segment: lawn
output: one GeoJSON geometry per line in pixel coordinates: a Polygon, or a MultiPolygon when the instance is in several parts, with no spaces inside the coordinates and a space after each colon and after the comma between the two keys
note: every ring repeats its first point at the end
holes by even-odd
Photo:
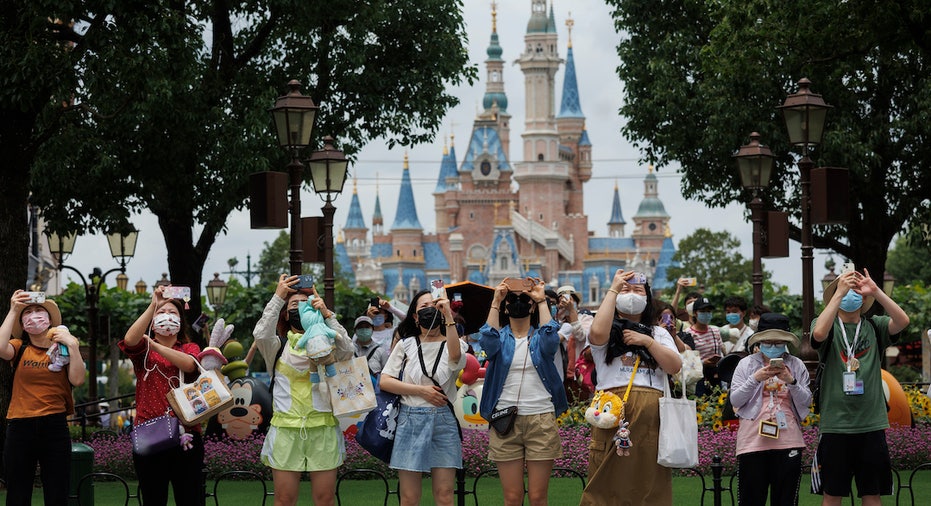
{"type": "MultiPolygon", "coordinates": [[[[386,486],[381,480],[345,480],[340,485],[341,504],[347,506],[361,505],[370,506],[384,504],[386,486]]],[[[223,481],[217,488],[217,500],[220,505],[248,506],[262,504],[262,483],[257,481],[223,481]]],[[[576,478],[553,478],[549,490],[549,503],[553,505],[569,505],[578,503],[582,488],[580,480],[576,478]]],[[[701,481],[696,477],[678,477],[673,479],[673,496],[677,505],[698,505],[701,493],[701,481]]],[[[97,482],[94,489],[96,505],[122,505],[125,497],[121,483],[97,482]]],[[[501,504],[500,487],[496,477],[484,477],[479,480],[476,492],[478,504],[485,505],[501,504]]],[[[931,497],[931,471],[916,474],[915,497],[931,497]]],[[[820,505],[820,497],[808,493],[809,480],[807,475],[803,477],[799,505],[812,506],[820,505]]],[[[300,506],[311,506],[309,482],[302,483],[300,506]]],[[[432,505],[429,480],[424,480],[423,505],[432,505]]],[[[32,505],[42,505],[41,490],[36,489],[32,505]]],[[[883,497],[883,505],[895,505],[895,496],[883,497]]],[[[899,504],[910,505],[907,491],[903,491],[903,496],[899,504]]],[[[388,485],[392,491],[397,489],[397,480],[389,480],[388,485]]],[[[713,504],[713,497],[707,492],[704,504],[713,504]]],[[[468,478],[465,487],[471,490],[474,478],[468,478]]],[[[731,505],[729,496],[725,493],[722,504],[731,505]]],[[[391,497],[387,504],[397,505],[397,497],[391,497]]],[[[130,490],[135,493],[136,482],[130,482],[130,490]]],[[[213,493],[214,481],[208,483],[209,492],[213,493]]],[[[474,504],[472,497],[466,497],[466,504],[474,504]]],[[[905,472],[902,478],[907,480],[910,472],[905,472]]],[[[273,500],[270,496],[265,504],[271,505],[273,500]]],[[[0,499],[5,500],[5,493],[0,492],[0,499]]],[[[729,477],[725,477],[724,486],[728,485],[729,477]]],[[[213,499],[208,499],[208,504],[214,504],[213,499]]],[[[269,481],[266,485],[271,489],[272,485],[269,481]]],[[[707,482],[710,487],[710,478],[706,477],[707,482]]]]}

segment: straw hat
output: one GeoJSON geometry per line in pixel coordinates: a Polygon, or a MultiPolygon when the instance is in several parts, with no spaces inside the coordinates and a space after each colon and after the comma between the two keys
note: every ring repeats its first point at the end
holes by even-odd
{"type": "MultiPolygon", "coordinates": [[[[50,321],[50,328],[61,325],[61,314],[57,304],[52,300],[47,298],[42,304],[28,304],[27,308],[31,306],[41,306],[48,312],[50,321]]],[[[14,320],[11,335],[13,339],[19,339],[22,335],[23,331],[21,319],[22,315],[22,310],[14,320]]]]}
{"type": "MultiPolygon", "coordinates": [[[[823,290],[823,300],[824,306],[828,304],[835,294],[840,277],[838,276],[823,290]]],[[[863,296],[863,303],[860,309],[860,313],[863,314],[867,312],[875,301],[874,296],[863,296]]]]}
{"type": "Polygon", "coordinates": [[[799,340],[793,333],[789,331],[789,320],[787,316],[776,313],[765,313],[760,316],[757,331],[748,338],[747,349],[750,350],[756,344],[762,341],[778,341],[799,346],[799,340]]]}
{"type": "Polygon", "coordinates": [[[580,303],[580,297],[573,285],[564,285],[559,287],[556,291],[557,295],[560,296],[567,293],[574,299],[577,304],[580,303]]]}

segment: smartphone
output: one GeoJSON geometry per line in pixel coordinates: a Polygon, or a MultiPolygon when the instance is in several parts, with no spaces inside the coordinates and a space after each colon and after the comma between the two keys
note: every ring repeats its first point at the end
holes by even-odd
{"type": "Polygon", "coordinates": [[[770,359],[769,365],[772,367],[776,368],[780,368],[784,367],[784,362],[783,358],[772,358],[774,359],[770,359]]]}
{"type": "Polygon", "coordinates": [[[379,306],[379,297],[375,296],[377,297],[372,297],[370,300],[370,306],[378,308],[379,306]]]}
{"type": "Polygon", "coordinates": [[[299,276],[298,282],[292,288],[299,289],[310,289],[314,287],[315,281],[313,276],[308,274],[304,274],[299,276]]]}
{"type": "Polygon", "coordinates": [[[462,294],[460,293],[454,293],[453,298],[454,301],[462,301],[462,294]]]}
{"type": "Polygon", "coordinates": [[[685,285],[688,286],[696,286],[697,284],[697,278],[693,277],[686,277],[688,278],[683,278],[685,281],[685,285]]]}
{"type": "Polygon", "coordinates": [[[191,300],[191,288],[184,286],[168,286],[164,288],[163,295],[167,298],[174,299],[191,300]]]}
{"type": "Polygon", "coordinates": [[[444,285],[444,281],[441,279],[435,279],[430,281],[430,287],[431,293],[433,300],[435,300],[446,297],[444,285]]]}
{"type": "Polygon", "coordinates": [[[845,262],[842,266],[841,274],[842,272],[842,274],[855,271],[855,264],[852,262],[845,262]]]}
{"type": "Polygon", "coordinates": [[[509,292],[515,292],[519,293],[525,291],[529,291],[533,288],[534,284],[533,280],[528,278],[505,278],[503,281],[508,288],[509,292]]]}
{"type": "Polygon", "coordinates": [[[631,278],[627,280],[628,284],[635,285],[642,285],[646,283],[646,278],[644,274],[637,272],[631,278]]]}
{"type": "Polygon", "coordinates": [[[45,292],[39,291],[29,291],[25,292],[30,296],[25,303],[28,304],[41,304],[45,302],[46,296],[45,292]]]}

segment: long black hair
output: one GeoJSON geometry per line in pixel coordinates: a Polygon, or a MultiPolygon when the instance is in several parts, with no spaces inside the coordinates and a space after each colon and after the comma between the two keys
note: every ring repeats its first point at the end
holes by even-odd
{"type": "MultiPolygon", "coordinates": [[[[430,290],[421,290],[414,295],[408,308],[406,316],[400,323],[397,329],[401,339],[421,334],[421,329],[418,324],[415,317],[417,310],[417,302],[423,295],[432,293],[430,290]]],[[[445,326],[442,326],[441,333],[445,336],[445,326]]]]}
{"type": "Polygon", "coordinates": [[[652,290],[648,282],[644,282],[644,286],[646,298],[646,306],[640,314],[639,325],[635,322],[619,317],[619,312],[615,311],[606,352],[605,361],[608,365],[617,357],[630,352],[640,355],[645,367],[656,368],[656,361],[645,347],[628,345],[623,342],[623,329],[630,329],[648,335],[652,338],[655,324],[652,290]]]}
{"type": "Polygon", "coordinates": [[[530,318],[530,326],[535,329],[539,328],[540,324],[539,307],[528,294],[525,293],[509,292],[507,296],[501,302],[498,308],[499,318],[499,325],[501,329],[510,324],[510,318],[506,310],[507,304],[516,300],[519,296],[524,296],[530,299],[530,303],[532,307],[530,318]]]}

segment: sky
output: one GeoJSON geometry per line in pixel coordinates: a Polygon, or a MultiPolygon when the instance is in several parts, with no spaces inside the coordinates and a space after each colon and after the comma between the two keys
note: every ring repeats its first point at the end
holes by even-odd
{"type": "MultiPolygon", "coordinates": [[[[615,71],[619,62],[616,47],[621,37],[614,29],[610,8],[601,0],[555,0],[554,8],[561,56],[565,59],[568,31],[565,22],[570,13],[574,21],[572,40],[581,105],[592,146],[593,176],[585,185],[585,208],[590,228],[599,236],[606,236],[615,183],[619,187],[622,211],[629,234],[633,227],[632,219],[643,196],[643,179],[649,167],[638,161],[640,154],[620,133],[626,119],[617,114],[623,102],[623,86],[615,71]]],[[[470,61],[478,66],[479,81],[471,88],[462,86],[451,88],[461,103],[448,113],[434,143],[409,148],[408,155],[418,216],[426,233],[436,232],[432,193],[436,183],[445,139],[453,133],[459,164],[464,156],[474,119],[479,112],[486,84],[484,63],[491,30],[491,0],[465,0],[464,15],[468,34],[470,61]]],[[[376,190],[380,196],[386,230],[393,223],[405,153],[404,148],[387,149],[383,142],[374,141],[361,150],[342,194],[336,200],[335,229],[345,225],[355,179],[366,224],[370,229],[376,190]]],[[[671,217],[670,226],[675,244],[699,227],[728,232],[741,241],[740,254],[752,259],[752,228],[743,205],[736,203],[715,210],[683,197],[676,165],[658,170],[659,196],[671,217]]],[[[523,75],[514,62],[519,56],[530,13],[531,0],[501,0],[497,2],[497,27],[505,64],[504,79],[511,118],[511,162],[517,162],[524,121],[523,75]]],[[[245,271],[247,254],[252,256],[253,267],[265,245],[278,237],[279,230],[250,230],[248,211],[233,213],[227,223],[227,234],[219,236],[210,253],[203,272],[203,285],[213,278],[213,273],[230,271],[226,261],[234,256],[240,261],[235,270],[245,271]]],[[[139,247],[126,269],[131,285],[142,279],[149,287],[168,270],[165,244],[154,216],[146,213],[132,218],[140,232],[139,247]]],[[[116,266],[116,261],[109,257],[106,240],[102,235],[79,236],[73,255],[65,262],[87,274],[95,265],[105,270],[116,266]]],[[[801,293],[801,264],[799,244],[790,240],[790,257],[782,259],[764,259],[764,269],[773,273],[773,281],[789,287],[791,293],[801,293]]],[[[303,216],[321,216],[322,200],[306,185],[301,197],[303,216]]],[[[826,252],[816,251],[814,263],[815,297],[821,297],[820,279],[827,271],[823,268],[826,252]]],[[[556,108],[560,106],[564,67],[557,74],[556,108]]],[[[325,133],[315,132],[314,137],[320,140],[325,133]]],[[[64,271],[65,280],[74,274],[64,271]]],[[[269,128],[270,142],[275,137],[269,128]]]]}

